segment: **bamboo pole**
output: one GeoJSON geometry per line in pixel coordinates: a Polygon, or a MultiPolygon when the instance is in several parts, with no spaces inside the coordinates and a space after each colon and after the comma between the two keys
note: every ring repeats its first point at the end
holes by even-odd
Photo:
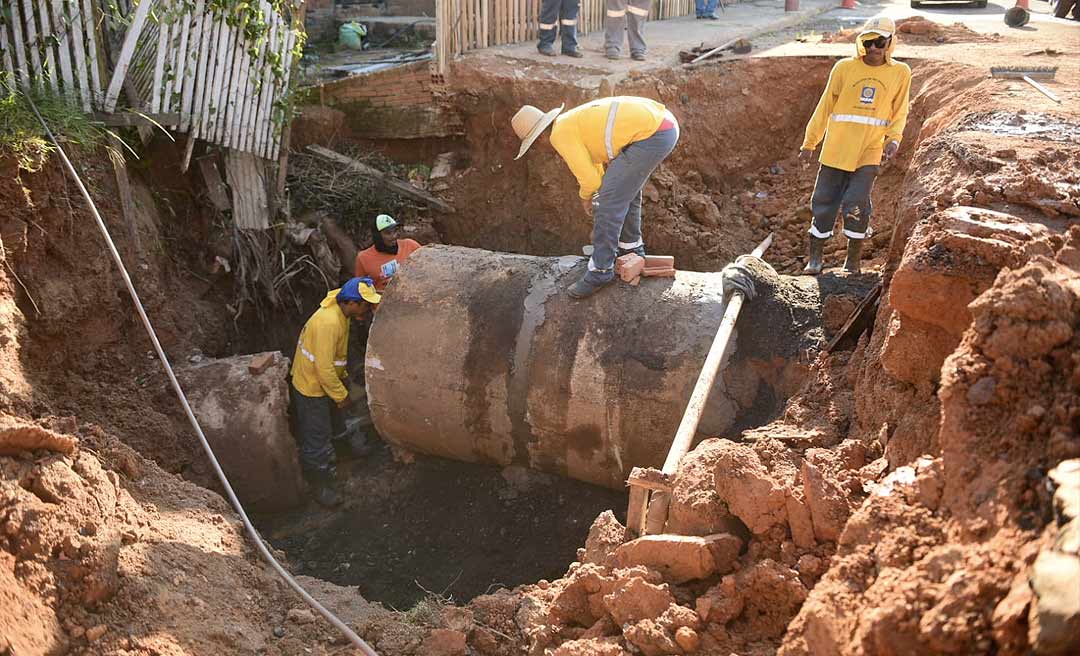
{"type": "MultiPolygon", "coordinates": [[[[689,451],[712,387],[721,366],[744,300],[742,292],[734,292],[728,301],[719,327],[696,383],[662,469],[664,474],[674,477],[683,458],[689,451]]],[[[670,503],[670,492],[654,492],[648,505],[646,534],[658,534],[663,533],[670,503]]],[[[750,253],[756,257],[761,257],[772,243],[773,235],[771,234],[750,253]]]]}

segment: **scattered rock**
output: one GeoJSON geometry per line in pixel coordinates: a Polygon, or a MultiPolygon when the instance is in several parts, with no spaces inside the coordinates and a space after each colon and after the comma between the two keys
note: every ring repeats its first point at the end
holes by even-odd
{"type": "Polygon", "coordinates": [[[463,656],[467,653],[466,640],[466,635],[462,632],[450,629],[434,629],[422,643],[419,653],[429,656],[463,656]]]}
{"type": "Polygon", "coordinates": [[[1038,654],[1064,654],[1080,652],[1080,560],[1077,556],[1054,551],[1043,551],[1036,559],[1031,572],[1031,584],[1034,596],[1029,618],[1029,639],[1038,654]]]}
{"type": "Polygon", "coordinates": [[[100,624],[86,630],[85,637],[88,642],[93,643],[97,641],[107,633],[107,628],[104,624],[100,624]]]}
{"type": "Polygon", "coordinates": [[[626,624],[659,617],[675,600],[666,584],[660,585],[649,583],[640,577],[635,576],[620,582],[610,594],[603,597],[604,606],[615,622],[620,626],[626,624]]]}
{"type": "Polygon", "coordinates": [[[287,619],[292,622],[298,625],[306,625],[314,622],[316,618],[314,614],[310,609],[304,608],[291,608],[287,614],[287,619]]]}
{"type": "Polygon", "coordinates": [[[272,630],[272,634],[277,638],[281,638],[285,636],[286,632],[285,627],[276,627],[272,630]]]}
{"type": "Polygon", "coordinates": [[[679,646],[687,653],[694,653],[699,649],[701,641],[696,631],[688,627],[680,627],[675,634],[675,640],[679,646]]]}
{"type": "Polygon", "coordinates": [[[612,511],[608,510],[598,516],[590,528],[585,544],[585,554],[581,562],[598,564],[607,567],[614,567],[618,561],[615,559],[616,551],[625,540],[626,530],[615,517],[612,511]]]}
{"type": "Polygon", "coordinates": [[[719,226],[721,218],[720,212],[713,201],[707,196],[703,194],[690,194],[686,200],[685,205],[690,214],[691,218],[696,222],[710,228],[719,226]]]}
{"type": "Polygon", "coordinates": [[[667,580],[677,583],[706,578],[717,573],[726,573],[731,571],[742,546],[742,540],[729,534],[717,534],[704,537],[672,535],[646,535],[622,545],[614,552],[620,566],[644,565],[662,573],[667,580]]]}

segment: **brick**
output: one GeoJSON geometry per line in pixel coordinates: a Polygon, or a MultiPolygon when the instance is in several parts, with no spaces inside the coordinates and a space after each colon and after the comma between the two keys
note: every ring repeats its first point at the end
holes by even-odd
{"type": "Polygon", "coordinates": [[[275,362],[275,353],[271,352],[266,352],[254,356],[249,364],[248,369],[249,373],[254,376],[261,374],[270,366],[275,362]]]}
{"type": "Polygon", "coordinates": [[[676,273],[675,268],[659,267],[654,268],[644,268],[641,273],[642,276],[649,277],[675,277],[676,273]]]}
{"type": "Polygon", "coordinates": [[[616,271],[623,281],[629,282],[640,276],[642,271],[645,267],[645,259],[635,254],[631,253],[617,258],[615,265],[616,271]]]}
{"type": "Polygon", "coordinates": [[[674,256],[658,255],[646,255],[645,259],[646,261],[645,268],[657,268],[661,267],[668,268],[674,268],[674,256]]]}

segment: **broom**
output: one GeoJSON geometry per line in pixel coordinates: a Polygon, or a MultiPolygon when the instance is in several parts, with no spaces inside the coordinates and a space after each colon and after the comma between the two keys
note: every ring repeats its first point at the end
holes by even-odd
{"type": "Polygon", "coordinates": [[[991,67],[990,71],[993,78],[1020,78],[1032,86],[1037,90],[1055,102],[1061,103],[1061,101],[1056,95],[1034,80],[1033,78],[1048,79],[1053,79],[1058,67],[1038,66],[1033,67],[991,67]]]}

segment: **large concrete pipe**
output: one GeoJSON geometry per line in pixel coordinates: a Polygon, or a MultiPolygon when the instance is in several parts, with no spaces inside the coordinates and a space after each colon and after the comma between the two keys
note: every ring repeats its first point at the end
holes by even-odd
{"type": "MultiPolygon", "coordinates": [[[[376,427],[384,439],[416,451],[460,460],[504,465],[519,464],[618,489],[633,466],[659,466],[663,461],[724,310],[719,273],[679,272],[675,278],[645,278],[637,288],[618,282],[590,299],[575,302],[564,289],[584,271],[583,257],[543,258],[445,246],[427,246],[413,255],[387,290],[369,335],[365,369],[369,403],[376,427]]],[[[790,281],[770,272],[759,299],[747,304],[738,327],[754,326],[755,339],[744,340],[715,386],[699,432],[708,435],[723,434],[750,410],[767,404],[766,421],[779,409],[778,399],[760,389],[793,388],[801,380],[797,352],[821,342],[820,293],[813,278],[806,278],[815,289],[793,295],[790,281]],[[787,305],[794,296],[809,302],[787,305]]]]}

